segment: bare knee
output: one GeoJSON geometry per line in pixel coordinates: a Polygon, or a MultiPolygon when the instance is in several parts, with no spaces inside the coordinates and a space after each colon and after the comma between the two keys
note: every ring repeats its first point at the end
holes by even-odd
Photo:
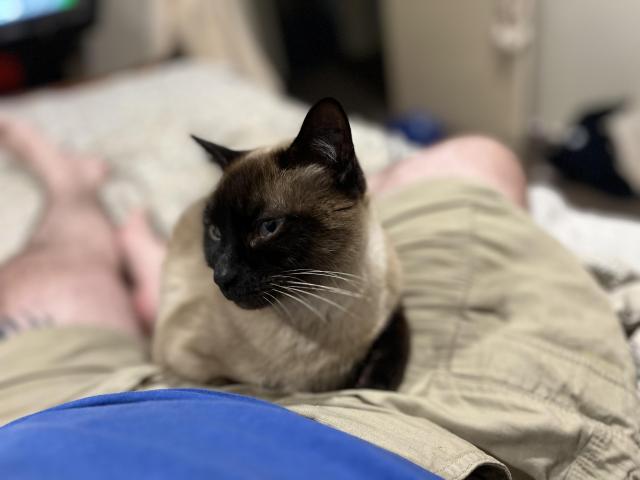
{"type": "Polygon", "coordinates": [[[479,135],[469,135],[450,139],[442,144],[443,147],[450,149],[450,155],[457,157],[459,161],[467,167],[473,170],[478,170],[487,171],[504,178],[525,184],[525,177],[521,162],[514,152],[503,144],[496,140],[490,137],[479,135]]]}
{"type": "Polygon", "coordinates": [[[516,204],[526,208],[526,179],[521,162],[515,154],[507,147],[496,140],[489,137],[478,135],[470,135],[451,139],[434,148],[428,155],[436,164],[434,168],[439,169],[441,174],[458,176],[482,183],[500,192],[516,204]]]}
{"type": "Polygon", "coordinates": [[[421,179],[434,178],[458,178],[481,184],[500,192],[516,204],[526,208],[526,179],[520,161],[512,151],[497,141],[486,136],[474,135],[449,139],[435,146],[421,150],[406,160],[396,164],[379,174],[369,179],[369,185],[374,193],[383,193],[404,187],[421,179]]]}

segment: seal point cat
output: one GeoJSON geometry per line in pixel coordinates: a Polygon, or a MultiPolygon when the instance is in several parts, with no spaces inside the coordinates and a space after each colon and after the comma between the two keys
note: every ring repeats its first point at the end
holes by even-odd
{"type": "Polygon", "coordinates": [[[348,118],[339,102],[328,97],[315,104],[308,113],[295,140],[272,147],[243,151],[231,150],[198,137],[192,137],[223,170],[222,178],[210,195],[191,206],[183,215],[174,230],[164,268],[160,312],[152,350],[155,361],[179,376],[200,383],[234,382],[287,391],[322,391],[348,387],[394,389],[400,385],[409,354],[409,333],[400,302],[400,273],[396,254],[386,237],[366,189],[366,181],[354,150],[348,118]]]}

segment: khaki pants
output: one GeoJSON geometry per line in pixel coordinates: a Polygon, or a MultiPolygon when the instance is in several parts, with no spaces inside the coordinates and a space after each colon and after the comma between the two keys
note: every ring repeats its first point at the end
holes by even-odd
{"type": "MultiPolygon", "coordinates": [[[[640,479],[640,405],[634,390],[634,368],[623,333],[604,295],[574,257],[536,227],[525,214],[492,191],[464,183],[440,180],[422,183],[381,201],[382,219],[399,251],[405,274],[405,309],[412,328],[412,355],[407,376],[399,392],[360,390],[282,396],[245,386],[230,386],[223,389],[273,400],[297,412],[386,448],[447,479],[467,478],[473,473],[482,478],[640,479]]],[[[113,332],[81,327],[30,331],[0,344],[0,425],[25,414],[79,397],[119,391],[188,386],[167,377],[148,361],[146,346],[113,332]]]]}

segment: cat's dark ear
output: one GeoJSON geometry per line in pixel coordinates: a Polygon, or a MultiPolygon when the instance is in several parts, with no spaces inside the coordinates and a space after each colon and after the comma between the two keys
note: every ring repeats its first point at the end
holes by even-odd
{"type": "Polygon", "coordinates": [[[227,167],[235,160],[245,153],[245,151],[235,151],[208,141],[194,135],[190,137],[209,154],[211,160],[217,164],[223,169],[227,167]]]}
{"type": "Polygon", "coordinates": [[[339,102],[332,98],[324,98],[315,104],[306,115],[298,135],[283,156],[282,161],[284,168],[314,163],[323,165],[331,171],[339,188],[350,196],[355,198],[364,194],[366,187],[365,179],[355,154],[349,122],[346,114],[339,102]]]}

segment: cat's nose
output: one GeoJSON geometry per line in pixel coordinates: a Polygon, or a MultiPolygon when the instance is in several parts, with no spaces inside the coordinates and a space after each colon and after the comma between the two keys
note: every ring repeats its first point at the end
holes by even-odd
{"type": "Polygon", "coordinates": [[[237,272],[233,269],[227,265],[223,264],[221,265],[217,265],[214,269],[214,280],[217,285],[223,290],[229,288],[235,281],[237,277],[237,272]]]}

